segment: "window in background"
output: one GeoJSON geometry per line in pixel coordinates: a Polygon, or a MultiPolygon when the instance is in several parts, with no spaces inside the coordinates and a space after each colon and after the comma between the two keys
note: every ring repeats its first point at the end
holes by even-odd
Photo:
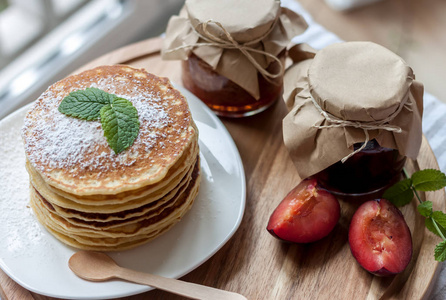
{"type": "Polygon", "coordinates": [[[0,13],[0,119],[19,107],[34,100],[51,84],[67,75],[89,61],[116,48],[153,36],[159,35],[165,30],[168,20],[172,14],[177,14],[185,0],[34,0],[0,0],[3,9],[0,13]]]}
{"type": "Polygon", "coordinates": [[[40,38],[58,26],[63,20],[67,18],[81,7],[87,1],[83,0],[35,0],[31,1],[27,0],[0,0],[0,68],[5,67],[9,62],[17,57],[40,38]]]}

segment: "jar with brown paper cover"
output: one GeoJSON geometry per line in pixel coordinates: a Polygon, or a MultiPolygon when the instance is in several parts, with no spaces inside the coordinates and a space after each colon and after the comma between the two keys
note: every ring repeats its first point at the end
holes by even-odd
{"type": "Polygon", "coordinates": [[[291,55],[297,58],[295,64],[287,70],[284,81],[284,98],[290,113],[284,118],[283,127],[285,144],[301,178],[316,177],[321,186],[341,198],[355,198],[370,199],[380,197],[385,190],[399,179],[407,156],[415,160],[420,148],[422,135],[421,124],[423,101],[423,85],[416,81],[412,69],[397,55],[382,46],[369,42],[347,42],[335,44],[313,53],[300,44],[290,51],[291,55]]]}
{"type": "Polygon", "coordinates": [[[302,17],[292,11],[280,6],[280,1],[272,0],[253,1],[245,0],[231,0],[225,1],[211,0],[205,1],[187,0],[179,16],[175,16],[170,19],[166,32],[162,53],[163,59],[182,59],[182,83],[218,115],[229,117],[241,117],[255,114],[266,109],[282,96],[286,50],[291,38],[303,32],[307,26],[302,17]]]}

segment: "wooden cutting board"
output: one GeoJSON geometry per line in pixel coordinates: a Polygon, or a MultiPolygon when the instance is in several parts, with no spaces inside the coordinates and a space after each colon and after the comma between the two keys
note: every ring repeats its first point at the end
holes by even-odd
{"type": "MultiPolygon", "coordinates": [[[[414,251],[413,258],[407,269],[397,276],[382,278],[371,275],[360,267],[350,253],[347,234],[350,218],[360,203],[341,202],[341,219],[331,234],[322,240],[308,245],[285,244],[275,239],[265,230],[270,214],[283,198],[300,180],[283,143],[282,136],[282,120],[287,112],[284,103],[279,102],[268,110],[255,116],[241,119],[221,119],[231,134],[238,148],[245,168],[247,187],[247,198],[245,214],[239,229],[226,245],[205,263],[181,279],[241,293],[249,299],[422,299],[428,296],[439,269],[439,263],[435,261],[433,256],[435,245],[440,241],[437,237],[424,228],[424,219],[417,214],[415,201],[401,209],[412,232],[414,251]]],[[[159,54],[161,39],[157,38],[148,40],[125,47],[99,58],[83,67],[78,71],[105,64],[126,64],[144,68],[152,73],[170,78],[175,83],[181,84],[180,61],[162,61],[159,54]]],[[[426,140],[423,139],[420,155],[416,161],[409,161],[406,166],[410,174],[418,169],[432,168],[439,169],[435,157],[426,140]]],[[[146,293],[121,299],[175,299],[180,298],[161,291],[151,291],[146,293]]],[[[433,201],[435,209],[445,210],[445,192],[441,191],[422,194],[423,198],[433,201]]],[[[18,295],[19,286],[4,286],[2,280],[3,292],[10,295],[18,295]]],[[[51,299],[32,293],[35,299],[51,299]]]]}

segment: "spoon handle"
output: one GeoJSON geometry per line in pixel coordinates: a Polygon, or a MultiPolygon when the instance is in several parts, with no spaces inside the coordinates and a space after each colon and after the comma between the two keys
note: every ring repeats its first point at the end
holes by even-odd
{"type": "Polygon", "coordinates": [[[136,283],[147,285],[162,290],[193,299],[202,299],[225,300],[247,300],[245,297],[237,293],[231,292],[210,287],[196,284],[174,279],[162,277],[157,275],[140,272],[125,268],[119,267],[116,277],[136,283]]]}

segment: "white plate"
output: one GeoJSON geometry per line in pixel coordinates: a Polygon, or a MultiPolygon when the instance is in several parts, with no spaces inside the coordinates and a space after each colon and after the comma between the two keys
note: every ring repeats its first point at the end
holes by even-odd
{"type": "MultiPolygon", "coordinates": [[[[236,231],[241,221],[245,205],[245,179],[243,167],[238,151],[231,137],[222,123],[206,106],[188,91],[178,87],[187,98],[195,121],[199,129],[202,180],[199,194],[192,208],[182,220],[168,232],[155,240],[134,249],[110,254],[120,265],[140,271],[153,273],[172,278],[178,278],[198,267],[220,249],[236,231]]],[[[37,293],[53,297],[72,299],[106,299],[131,295],[149,291],[150,287],[119,281],[96,283],[85,281],[74,275],[68,267],[68,259],[77,250],[61,243],[45,230],[36,220],[29,205],[29,184],[28,175],[24,167],[25,157],[20,134],[24,116],[30,105],[28,105],[0,121],[0,267],[14,280],[27,289],[37,293]]]]}

